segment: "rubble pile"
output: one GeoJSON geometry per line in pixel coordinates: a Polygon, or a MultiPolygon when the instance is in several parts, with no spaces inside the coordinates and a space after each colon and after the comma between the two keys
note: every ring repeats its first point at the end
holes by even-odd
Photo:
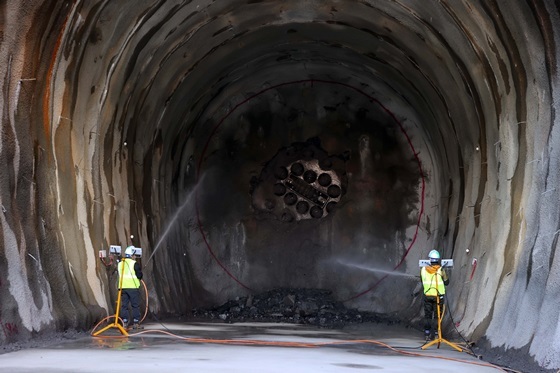
{"type": "Polygon", "coordinates": [[[193,309],[193,317],[201,319],[220,320],[227,322],[237,322],[250,321],[307,324],[330,328],[340,327],[346,324],[366,322],[394,322],[381,315],[370,312],[359,311],[354,309],[348,309],[340,302],[333,299],[331,291],[318,289],[275,289],[265,293],[235,298],[218,307],[210,309],[193,309]]]}

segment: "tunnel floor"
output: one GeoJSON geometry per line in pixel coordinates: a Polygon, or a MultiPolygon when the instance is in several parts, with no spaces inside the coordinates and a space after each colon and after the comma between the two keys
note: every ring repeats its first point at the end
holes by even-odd
{"type": "Polygon", "coordinates": [[[410,372],[419,370],[421,366],[428,367],[431,372],[487,372],[504,370],[480,360],[466,353],[460,353],[443,344],[422,350],[423,340],[417,331],[397,325],[363,324],[340,329],[326,329],[303,325],[272,323],[176,323],[146,323],[143,330],[132,332],[128,338],[122,338],[116,329],[109,329],[99,337],[87,337],[39,348],[22,350],[0,355],[0,371],[21,373],[28,372],[80,372],[121,371],[148,372],[160,371],[175,372],[183,371],[206,372],[226,371],[233,372],[262,371],[267,372],[343,372],[370,371],[410,372]]]}

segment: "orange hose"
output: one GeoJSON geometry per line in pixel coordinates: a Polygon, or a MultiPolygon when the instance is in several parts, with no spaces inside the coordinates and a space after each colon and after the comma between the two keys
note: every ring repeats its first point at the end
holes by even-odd
{"type": "Polygon", "coordinates": [[[162,330],[148,330],[128,335],[131,337],[152,333],[159,333],[171,336],[189,343],[204,343],[223,344],[240,345],[263,346],[286,347],[315,348],[346,344],[354,344],[358,343],[379,345],[401,354],[410,356],[434,358],[468,364],[492,368],[507,372],[507,370],[493,364],[476,362],[460,359],[428,354],[424,354],[401,350],[379,341],[373,340],[349,340],[330,342],[318,342],[314,343],[296,342],[267,341],[259,340],[243,340],[221,339],[212,339],[200,338],[184,337],[162,330]]]}
{"type": "MultiPolygon", "coordinates": [[[[392,351],[408,356],[425,357],[434,358],[480,366],[494,368],[506,372],[508,371],[496,365],[488,363],[473,362],[461,359],[428,354],[424,354],[401,350],[379,341],[373,340],[349,340],[329,342],[314,342],[316,343],[271,341],[255,340],[212,339],[202,338],[183,337],[173,333],[161,330],[145,330],[126,336],[122,335],[116,336],[93,336],[97,338],[119,339],[140,336],[146,334],[164,334],[189,343],[203,343],[258,346],[288,347],[307,348],[312,348],[325,347],[346,344],[354,344],[358,343],[367,344],[375,344],[389,349],[392,351]]],[[[104,321],[115,315],[105,317],[105,318],[95,325],[91,333],[93,335],[98,326],[104,321]]]]}
{"type": "MultiPolygon", "coordinates": [[[[424,357],[434,358],[480,366],[498,369],[504,372],[509,372],[498,366],[488,363],[484,363],[469,361],[461,359],[446,357],[434,355],[417,353],[398,349],[379,341],[373,340],[349,340],[330,342],[318,342],[314,343],[270,341],[256,340],[209,339],[201,338],[183,337],[173,333],[161,330],[145,330],[126,336],[122,335],[116,336],[93,336],[97,338],[119,339],[138,336],[146,334],[161,333],[189,343],[202,343],[225,344],[238,345],[261,346],[287,347],[310,348],[325,347],[344,344],[354,344],[359,343],[379,345],[401,354],[409,356],[424,357]]],[[[140,323],[146,318],[148,311],[148,292],[145,282],[140,280],[144,287],[146,304],[145,311],[140,323]]],[[[112,315],[106,317],[95,325],[91,333],[93,335],[95,331],[101,323],[116,315],[112,315]]]]}
{"type": "MultiPolygon", "coordinates": [[[[144,314],[140,322],[141,323],[144,321],[147,315],[148,311],[148,295],[147,288],[145,283],[142,279],[141,282],[144,286],[145,294],[146,305],[144,314]]],[[[100,324],[107,320],[116,316],[116,314],[112,314],[114,315],[107,316],[100,321],[93,327],[91,332],[89,334],[93,335],[100,324]]],[[[122,318],[118,316],[118,320],[123,324],[122,318]]]]}
{"type": "Polygon", "coordinates": [[[145,310],[144,314],[139,323],[142,323],[145,319],[148,313],[148,294],[147,287],[144,281],[142,280],[140,280],[144,288],[145,292],[145,301],[146,305],[145,306],[145,310]]]}

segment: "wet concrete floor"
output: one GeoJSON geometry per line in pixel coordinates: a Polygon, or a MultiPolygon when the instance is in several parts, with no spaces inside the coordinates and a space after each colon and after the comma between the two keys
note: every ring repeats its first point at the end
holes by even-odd
{"type": "Polygon", "coordinates": [[[421,350],[423,341],[418,331],[398,326],[389,326],[377,324],[362,324],[335,330],[318,328],[301,325],[269,323],[240,323],[232,324],[210,323],[147,323],[142,331],[130,331],[129,338],[123,338],[117,328],[110,328],[98,337],[88,337],[51,346],[17,351],[0,355],[0,372],[22,373],[27,372],[136,372],[268,372],[362,372],[366,371],[413,372],[428,371],[432,373],[443,372],[493,372],[501,370],[464,352],[455,351],[444,343],[421,350]]]}

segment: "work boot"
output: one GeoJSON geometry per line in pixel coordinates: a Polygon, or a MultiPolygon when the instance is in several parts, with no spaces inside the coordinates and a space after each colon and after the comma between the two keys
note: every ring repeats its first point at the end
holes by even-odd
{"type": "Polygon", "coordinates": [[[123,327],[126,329],[128,329],[129,326],[128,321],[127,319],[123,319],[122,321],[123,323],[123,327]]]}
{"type": "Polygon", "coordinates": [[[424,333],[426,342],[427,342],[433,339],[432,337],[431,339],[431,331],[429,330],[425,330],[424,333]]]}
{"type": "Polygon", "coordinates": [[[139,324],[139,320],[137,319],[133,319],[133,325],[132,327],[134,330],[141,329],[140,325],[139,324]]]}

